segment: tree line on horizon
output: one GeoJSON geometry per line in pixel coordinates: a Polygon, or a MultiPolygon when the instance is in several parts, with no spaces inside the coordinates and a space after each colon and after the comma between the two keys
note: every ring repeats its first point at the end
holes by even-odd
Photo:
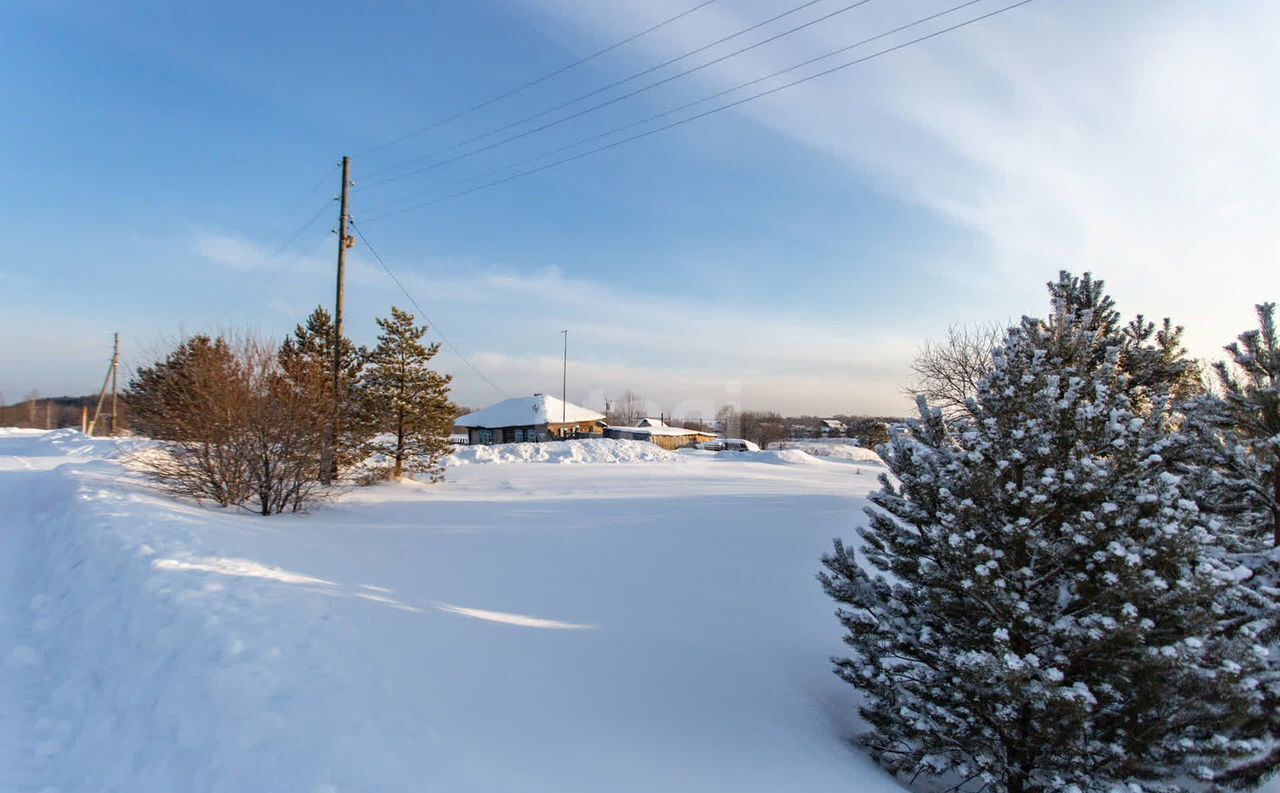
{"type": "MultiPolygon", "coordinates": [[[[99,398],[98,394],[71,396],[44,397],[36,390],[31,390],[20,402],[4,404],[3,394],[0,394],[0,426],[35,429],[57,429],[67,427],[79,427],[86,408],[91,419],[99,398]]],[[[123,421],[118,424],[124,426],[123,421]]]]}
{"type": "MultiPolygon", "coordinates": [[[[823,416],[808,414],[788,416],[774,410],[743,409],[725,404],[717,410],[714,423],[704,418],[662,416],[670,426],[708,432],[721,431],[727,436],[749,440],[764,448],[775,442],[794,439],[822,437],[821,425],[824,419],[834,418],[844,423],[847,430],[831,437],[849,438],[869,449],[888,441],[888,425],[900,422],[903,417],[872,416],[853,414],[838,414],[823,416]]],[[[605,419],[611,426],[632,427],[643,418],[659,417],[652,404],[637,392],[627,388],[618,398],[606,401],[605,419]]]]}

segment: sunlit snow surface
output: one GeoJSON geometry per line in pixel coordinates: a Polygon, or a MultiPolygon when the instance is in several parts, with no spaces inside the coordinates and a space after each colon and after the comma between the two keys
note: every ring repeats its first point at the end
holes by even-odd
{"type": "Polygon", "coordinates": [[[268,518],[176,502],[155,492],[124,465],[119,454],[137,446],[65,433],[0,432],[0,592],[0,791],[127,791],[134,793],[225,791],[424,791],[598,793],[602,791],[883,791],[901,789],[848,741],[857,730],[855,692],[832,675],[828,658],[841,652],[839,627],[814,577],[832,536],[852,537],[880,467],[873,462],[823,459],[804,454],[668,453],[633,446],[490,450],[449,468],[445,484],[398,483],[351,490],[309,515],[268,518]]]}

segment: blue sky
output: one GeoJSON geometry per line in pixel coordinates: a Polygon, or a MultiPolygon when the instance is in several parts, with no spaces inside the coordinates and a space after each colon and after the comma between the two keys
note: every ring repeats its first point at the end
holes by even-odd
{"type": "MultiPolygon", "coordinates": [[[[0,388],[10,402],[27,393],[84,393],[96,389],[114,329],[124,334],[126,365],[139,363],[181,333],[236,328],[281,336],[317,303],[331,304],[337,157],[353,154],[353,215],[437,325],[506,394],[559,390],[560,329],[571,329],[570,399],[591,403],[630,387],[665,412],[707,409],[726,402],[793,412],[902,412],[910,355],[951,323],[1002,320],[1043,310],[1043,283],[1063,267],[1106,277],[1123,311],[1172,316],[1187,327],[1193,352],[1206,357],[1250,324],[1252,302],[1280,297],[1280,101],[1280,11],[1270,2],[1046,0],[774,96],[591,157],[416,212],[378,219],[388,209],[451,192],[462,180],[738,84],[957,3],[877,0],[716,66],[493,151],[384,186],[366,177],[579,95],[796,6],[800,0],[720,0],[637,41],[456,123],[381,149],[367,150],[588,54],[695,4],[690,0],[518,0],[467,3],[19,2],[8,4],[0,30],[1,143],[8,154],[0,296],[0,388]]],[[[372,342],[375,316],[404,299],[359,244],[349,262],[348,329],[360,343],[372,342]]],[[[850,0],[824,0],[779,22],[628,85],[639,86],[848,5],[850,0]]],[[[437,361],[455,375],[457,400],[477,406],[499,396],[446,349],[437,361]]],[[[955,21],[1008,4],[986,0],[954,16],[955,21]]]]}

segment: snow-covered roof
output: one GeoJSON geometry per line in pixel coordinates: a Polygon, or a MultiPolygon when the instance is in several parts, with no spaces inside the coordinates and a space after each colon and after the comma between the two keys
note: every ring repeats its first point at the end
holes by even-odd
{"type": "Polygon", "coordinates": [[[604,415],[572,403],[567,403],[550,395],[536,394],[531,396],[511,398],[461,417],[455,421],[455,425],[470,428],[493,428],[531,426],[535,425],[600,421],[604,419],[604,415]]]}
{"type": "Polygon", "coordinates": [[[661,418],[645,417],[636,422],[636,427],[663,427],[668,426],[661,418]]]}
{"type": "Polygon", "coordinates": [[[609,430],[637,435],[682,436],[698,435],[709,436],[714,436],[714,433],[677,427],[663,426],[608,427],[609,430]]]}

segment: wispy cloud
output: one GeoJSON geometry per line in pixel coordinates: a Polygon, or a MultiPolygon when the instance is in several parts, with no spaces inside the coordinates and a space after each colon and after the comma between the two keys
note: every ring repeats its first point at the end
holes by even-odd
{"type": "MultiPolygon", "coordinates": [[[[784,306],[734,304],[718,294],[568,276],[556,268],[513,261],[456,266],[428,260],[400,270],[401,279],[477,366],[511,392],[555,390],[559,383],[558,331],[571,327],[571,396],[614,394],[631,387],[669,408],[685,402],[728,401],[792,411],[902,411],[908,362],[923,336],[958,320],[984,320],[1037,311],[1044,303],[1043,283],[1059,268],[1092,270],[1107,279],[1123,310],[1170,316],[1187,325],[1193,353],[1210,357],[1249,322],[1251,302],[1279,297],[1280,213],[1280,61],[1272,46],[1280,27],[1280,5],[1235,0],[1206,4],[1183,0],[1164,3],[1043,0],[995,19],[731,111],[739,120],[773,131],[820,155],[854,182],[925,207],[942,227],[964,229],[985,243],[985,250],[957,252],[932,266],[935,284],[904,284],[893,300],[905,309],[872,325],[846,316],[816,315],[793,300],[784,306]],[[911,309],[911,290],[946,292],[942,308],[928,315],[911,309]]],[[[952,2],[878,3],[704,71],[671,93],[653,92],[642,105],[620,104],[608,125],[738,84],[953,4],[952,2]]],[[[685,0],[541,0],[533,6],[565,44],[589,49],[683,8],[685,0]]],[[[612,65],[618,75],[678,54],[777,13],[762,0],[725,0],[633,46],[612,65]]],[[[236,268],[256,260],[245,240],[214,235],[196,244],[205,257],[236,268]]],[[[395,287],[358,246],[349,277],[394,301],[395,287]]],[[[448,353],[462,401],[482,403],[494,395],[448,353]]],[[[333,267],[328,257],[281,259],[280,266],[321,273],[333,267]]],[[[768,35],[763,32],[681,64],[687,67],[768,35]]],[[[1002,5],[992,0],[967,13],[981,13],[1002,5]]],[[[742,166],[768,168],[767,159],[742,166]]]]}
{"type": "MultiPolygon", "coordinates": [[[[712,412],[726,402],[794,411],[842,411],[897,412],[904,406],[900,391],[907,375],[906,364],[917,345],[916,338],[873,329],[856,330],[794,310],[762,310],[746,305],[726,304],[715,296],[637,282],[634,288],[569,277],[553,267],[527,271],[496,267],[451,271],[440,265],[427,265],[397,275],[468,359],[503,389],[512,394],[559,390],[562,359],[548,352],[558,344],[560,329],[571,328],[571,397],[597,404],[627,388],[640,392],[664,412],[712,412]]],[[[358,248],[352,253],[349,278],[367,291],[376,290],[381,303],[404,302],[392,280],[358,248]]],[[[498,396],[446,348],[441,365],[456,376],[458,400],[479,405],[498,396]]],[[[243,257],[225,264],[257,259],[258,246],[247,240],[204,232],[191,243],[196,252],[234,250],[243,257]]],[[[288,263],[301,271],[328,272],[330,261],[298,257],[288,263]]],[[[293,309],[292,301],[275,296],[264,298],[275,311],[293,309]]]]}
{"type": "MultiPolygon", "coordinates": [[[[972,288],[1035,295],[1054,268],[1091,269],[1107,279],[1125,309],[1172,316],[1186,324],[1196,353],[1210,354],[1247,322],[1250,302],[1278,296],[1280,198],[1280,59],[1273,46],[1280,29],[1280,5],[1236,0],[1207,4],[1183,0],[1156,5],[1132,0],[1064,3],[1044,1],[733,111],[831,158],[854,179],[927,207],[943,221],[973,231],[988,243],[988,252],[938,266],[937,273],[972,288]]],[[[706,91],[726,88],[949,5],[934,2],[879,4],[701,72],[696,78],[706,91]]],[[[605,6],[585,0],[555,0],[549,13],[574,25],[566,38],[585,33],[603,41],[680,7],[680,0],[622,0],[605,6]]],[[[770,15],[764,4],[745,0],[692,17],[676,34],[643,39],[636,63],[671,56],[770,15]]],[[[966,301],[957,293],[956,318],[965,318],[966,301]]],[[[994,2],[974,7],[970,15],[1000,7],[994,2]]]]}

